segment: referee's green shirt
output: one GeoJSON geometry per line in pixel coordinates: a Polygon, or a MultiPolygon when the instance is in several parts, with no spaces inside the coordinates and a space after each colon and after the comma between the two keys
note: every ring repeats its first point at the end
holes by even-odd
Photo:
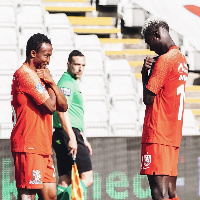
{"type": "MultiPolygon", "coordinates": [[[[84,124],[84,120],[83,115],[84,115],[83,104],[83,98],[76,80],[72,78],[70,74],[67,72],[65,72],[60,79],[57,84],[60,89],[64,94],[67,100],[68,106],[68,111],[72,127],[77,128],[81,131],[83,131],[84,124]]],[[[62,127],[59,121],[59,119],[56,111],[53,115],[53,127],[56,128],[60,128],[62,127]]]]}

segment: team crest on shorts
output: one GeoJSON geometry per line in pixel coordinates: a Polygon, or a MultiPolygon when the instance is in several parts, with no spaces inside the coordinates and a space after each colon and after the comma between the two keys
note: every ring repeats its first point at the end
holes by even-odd
{"type": "Polygon", "coordinates": [[[144,170],[150,168],[149,166],[151,163],[151,155],[146,155],[142,156],[142,161],[141,166],[143,169],[144,170]]]}
{"type": "Polygon", "coordinates": [[[151,163],[151,155],[144,155],[144,166],[146,167],[150,165],[151,163]]]}
{"type": "Polygon", "coordinates": [[[40,170],[33,170],[33,180],[31,180],[30,179],[29,184],[42,184],[42,181],[40,180],[41,178],[40,170]]]}

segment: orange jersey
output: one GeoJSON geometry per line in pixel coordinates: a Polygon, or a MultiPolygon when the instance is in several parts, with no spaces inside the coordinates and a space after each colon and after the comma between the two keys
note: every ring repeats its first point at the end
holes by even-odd
{"type": "Polygon", "coordinates": [[[36,72],[32,70],[24,64],[24,65],[15,72],[13,76],[12,91],[11,90],[12,99],[11,104],[13,108],[13,120],[14,126],[11,135],[11,152],[21,152],[34,153],[46,155],[52,154],[52,148],[51,150],[52,140],[52,116],[43,112],[38,105],[42,104],[50,97],[46,89],[45,85],[38,76],[36,72]]]}
{"type": "Polygon", "coordinates": [[[179,147],[181,142],[182,134],[183,113],[184,109],[185,90],[185,86],[188,75],[188,69],[185,57],[183,56],[177,46],[172,46],[166,54],[160,56],[156,62],[151,76],[146,87],[146,88],[152,92],[156,95],[152,104],[146,106],[144,122],[143,128],[142,143],[155,143],[162,144],[179,147]]]}

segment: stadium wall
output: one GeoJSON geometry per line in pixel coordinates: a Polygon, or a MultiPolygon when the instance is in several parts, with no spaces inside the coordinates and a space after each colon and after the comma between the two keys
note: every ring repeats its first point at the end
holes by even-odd
{"type": "MultiPolygon", "coordinates": [[[[94,181],[93,186],[90,187],[87,192],[87,200],[131,200],[150,200],[150,189],[148,183],[147,176],[139,176],[140,164],[140,146],[141,137],[113,137],[103,138],[88,138],[93,148],[93,154],[92,159],[94,174],[94,181]]],[[[180,199],[185,200],[192,199],[196,200],[200,199],[200,136],[184,136],[182,140],[181,149],[180,147],[179,163],[178,167],[179,173],[177,181],[177,188],[180,199]]],[[[1,153],[0,154],[0,166],[1,180],[0,184],[1,186],[0,199],[5,200],[16,200],[17,190],[15,184],[13,160],[10,151],[10,142],[7,138],[0,140],[1,153]]]]}

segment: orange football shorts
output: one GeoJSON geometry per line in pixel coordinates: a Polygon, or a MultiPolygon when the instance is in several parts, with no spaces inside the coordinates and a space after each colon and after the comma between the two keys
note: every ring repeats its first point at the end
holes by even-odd
{"type": "Polygon", "coordinates": [[[15,169],[16,188],[39,189],[43,189],[43,183],[54,183],[56,182],[55,173],[55,169],[51,155],[44,155],[34,154],[19,152],[14,152],[13,154],[15,169]]]}
{"type": "Polygon", "coordinates": [[[143,175],[162,175],[177,176],[177,170],[179,151],[179,147],[167,146],[169,145],[156,144],[150,143],[152,144],[142,144],[141,157],[141,165],[140,174],[143,175]]]}

